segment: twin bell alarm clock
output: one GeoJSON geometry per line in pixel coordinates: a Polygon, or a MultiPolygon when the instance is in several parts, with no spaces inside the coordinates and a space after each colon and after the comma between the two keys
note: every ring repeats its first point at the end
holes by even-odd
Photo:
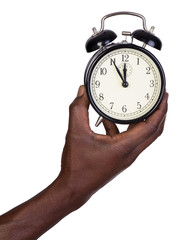
{"type": "Polygon", "coordinates": [[[103,17],[101,21],[101,27],[99,31],[95,28],[93,28],[93,35],[86,41],[86,51],[89,52],[97,51],[91,58],[87,65],[84,77],[84,81],[89,100],[92,106],[99,115],[99,118],[96,124],[97,127],[104,118],[116,123],[123,124],[128,124],[143,121],[157,109],[163,97],[165,90],[165,75],[162,66],[156,57],[149,51],[144,48],[148,45],[161,51],[162,44],[160,39],[153,34],[154,27],[152,27],[148,30],[146,26],[146,21],[144,16],[140,14],[132,12],[116,12],[103,17]],[[131,41],[129,44],[126,39],[118,43],[113,42],[117,37],[116,33],[111,30],[104,29],[104,24],[106,19],[118,15],[129,15],[142,18],[143,28],[132,32],[126,31],[122,31],[123,36],[130,37],[131,41]],[[141,47],[132,42],[136,39],[144,43],[141,47]]]}

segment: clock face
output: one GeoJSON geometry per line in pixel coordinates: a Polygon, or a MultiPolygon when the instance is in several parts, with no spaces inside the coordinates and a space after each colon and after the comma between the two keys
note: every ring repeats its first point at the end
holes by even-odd
{"type": "Polygon", "coordinates": [[[91,102],[96,111],[102,116],[114,122],[121,123],[129,123],[144,119],[151,113],[153,112],[158,105],[162,97],[163,93],[162,89],[164,89],[164,76],[163,71],[159,63],[153,55],[146,50],[131,44],[128,47],[122,46],[109,49],[94,61],[90,67],[87,81],[88,93],[91,102]]]}

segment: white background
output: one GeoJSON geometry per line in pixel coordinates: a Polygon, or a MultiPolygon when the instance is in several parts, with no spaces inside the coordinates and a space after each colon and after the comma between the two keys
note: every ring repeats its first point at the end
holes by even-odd
{"type": "MultiPolygon", "coordinates": [[[[191,58],[192,54],[191,43],[191,5],[189,0],[169,2],[146,0],[93,1],[25,0],[0,0],[0,215],[33,196],[46,187],[55,179],[60,169],[60,160],[68,123],[68,107],[75,97],[79,86],[83,83],[84,70],[88,61],[92,54],[86,53],[84,45],[86,41],[92,34],[92,27],[100,28],[100,21],[103,16],[109,13],[119,11],[134,11],[142,14],[146,17],[148,29],[152,24],[156,27],[155,34],[163,41],[163,47],[161,53],[148,47],[158,58],[164,67],[167,80],[167,90],[169,94],[169,110],[165,130],[162,136],[138,157],[137,161],[128,169],[92,197],[90,201],[79,210],[71,214],[40,238],[45,240],[78,239],[91,240],[105,239],[138,240],[179,239],[192,240],[192,196],[191,192],[192,178],[191,150],[192,118],[191,110],[192,106],[191,96],[192,82],[191,69],[191,58]]],[[[120,16],[106,20],[106,28],[111,29],[119,35],[117,42],[123,39],[120,35],[122,30],[134,30],[141,27],[141,19],[120,16]]],[[[94,125],[97,115],[90,109],[91,126],[94,125]]],[[[101,126],[93,131],[104,132],[101,126]]]]}

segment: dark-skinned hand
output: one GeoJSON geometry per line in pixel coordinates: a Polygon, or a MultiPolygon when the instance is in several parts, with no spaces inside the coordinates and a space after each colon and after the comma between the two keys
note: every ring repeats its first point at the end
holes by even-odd
{"type": "Polygon", "coordinates": [[[146,121],[129,125],[128,130],[124,132],[120,133],[116,125],[108,120],[104,120],[103,123],[106,131],[106,135],[96,134],[90,129],[89,122],[88,107],[89,109],[89,101],[84,86],[80,86],[77,97],[71,105],[70,110],[69,126],[62,158],[62,167],[61,174],[71,185],[73,191],[84,197],[85,202],[94,193],[109,181],[132,164],[140,153],[159,137],[163,131],[167,110],[167,102],[168,94],[165,93],[163,100],[157,111],[150,116],[146,121]]]}
{"type": "Polygon", "coordinates": [[[168,95],[166,92],[158,109],[145,121],[130,125],[125,132],[119,133],[118,129],[116,125],[106,120],[102,121],[106,130],[106,135],[96,134],[90,129],[88,112],[89,102],[84,86],[80,86],[77,97],[70,106],[69,124],[62,156],[61,170],[54,182],[41,192],[29,200],[0,216],[0,239],[7,240],[35,240],[52,227],[65,216],[82,206],[94,193],[117,175],[128,167],[134,162],[138,155],[160,136],[163,131],[167,110],[167,103],[168,95]]]}

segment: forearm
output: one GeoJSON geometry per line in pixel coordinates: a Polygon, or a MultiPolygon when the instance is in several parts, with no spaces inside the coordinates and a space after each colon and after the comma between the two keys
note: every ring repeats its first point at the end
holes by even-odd
{"type": "Polygon", "coordinates": [[[53,226],[64,217],[82,205],[76,194],[74,194],[70,187],[64,181],[61,177],[58,177],[51,185],[34,197],[26,202],[6,213],[0,217],[0,239],[7,240],[35,240],[53,226]]]}

